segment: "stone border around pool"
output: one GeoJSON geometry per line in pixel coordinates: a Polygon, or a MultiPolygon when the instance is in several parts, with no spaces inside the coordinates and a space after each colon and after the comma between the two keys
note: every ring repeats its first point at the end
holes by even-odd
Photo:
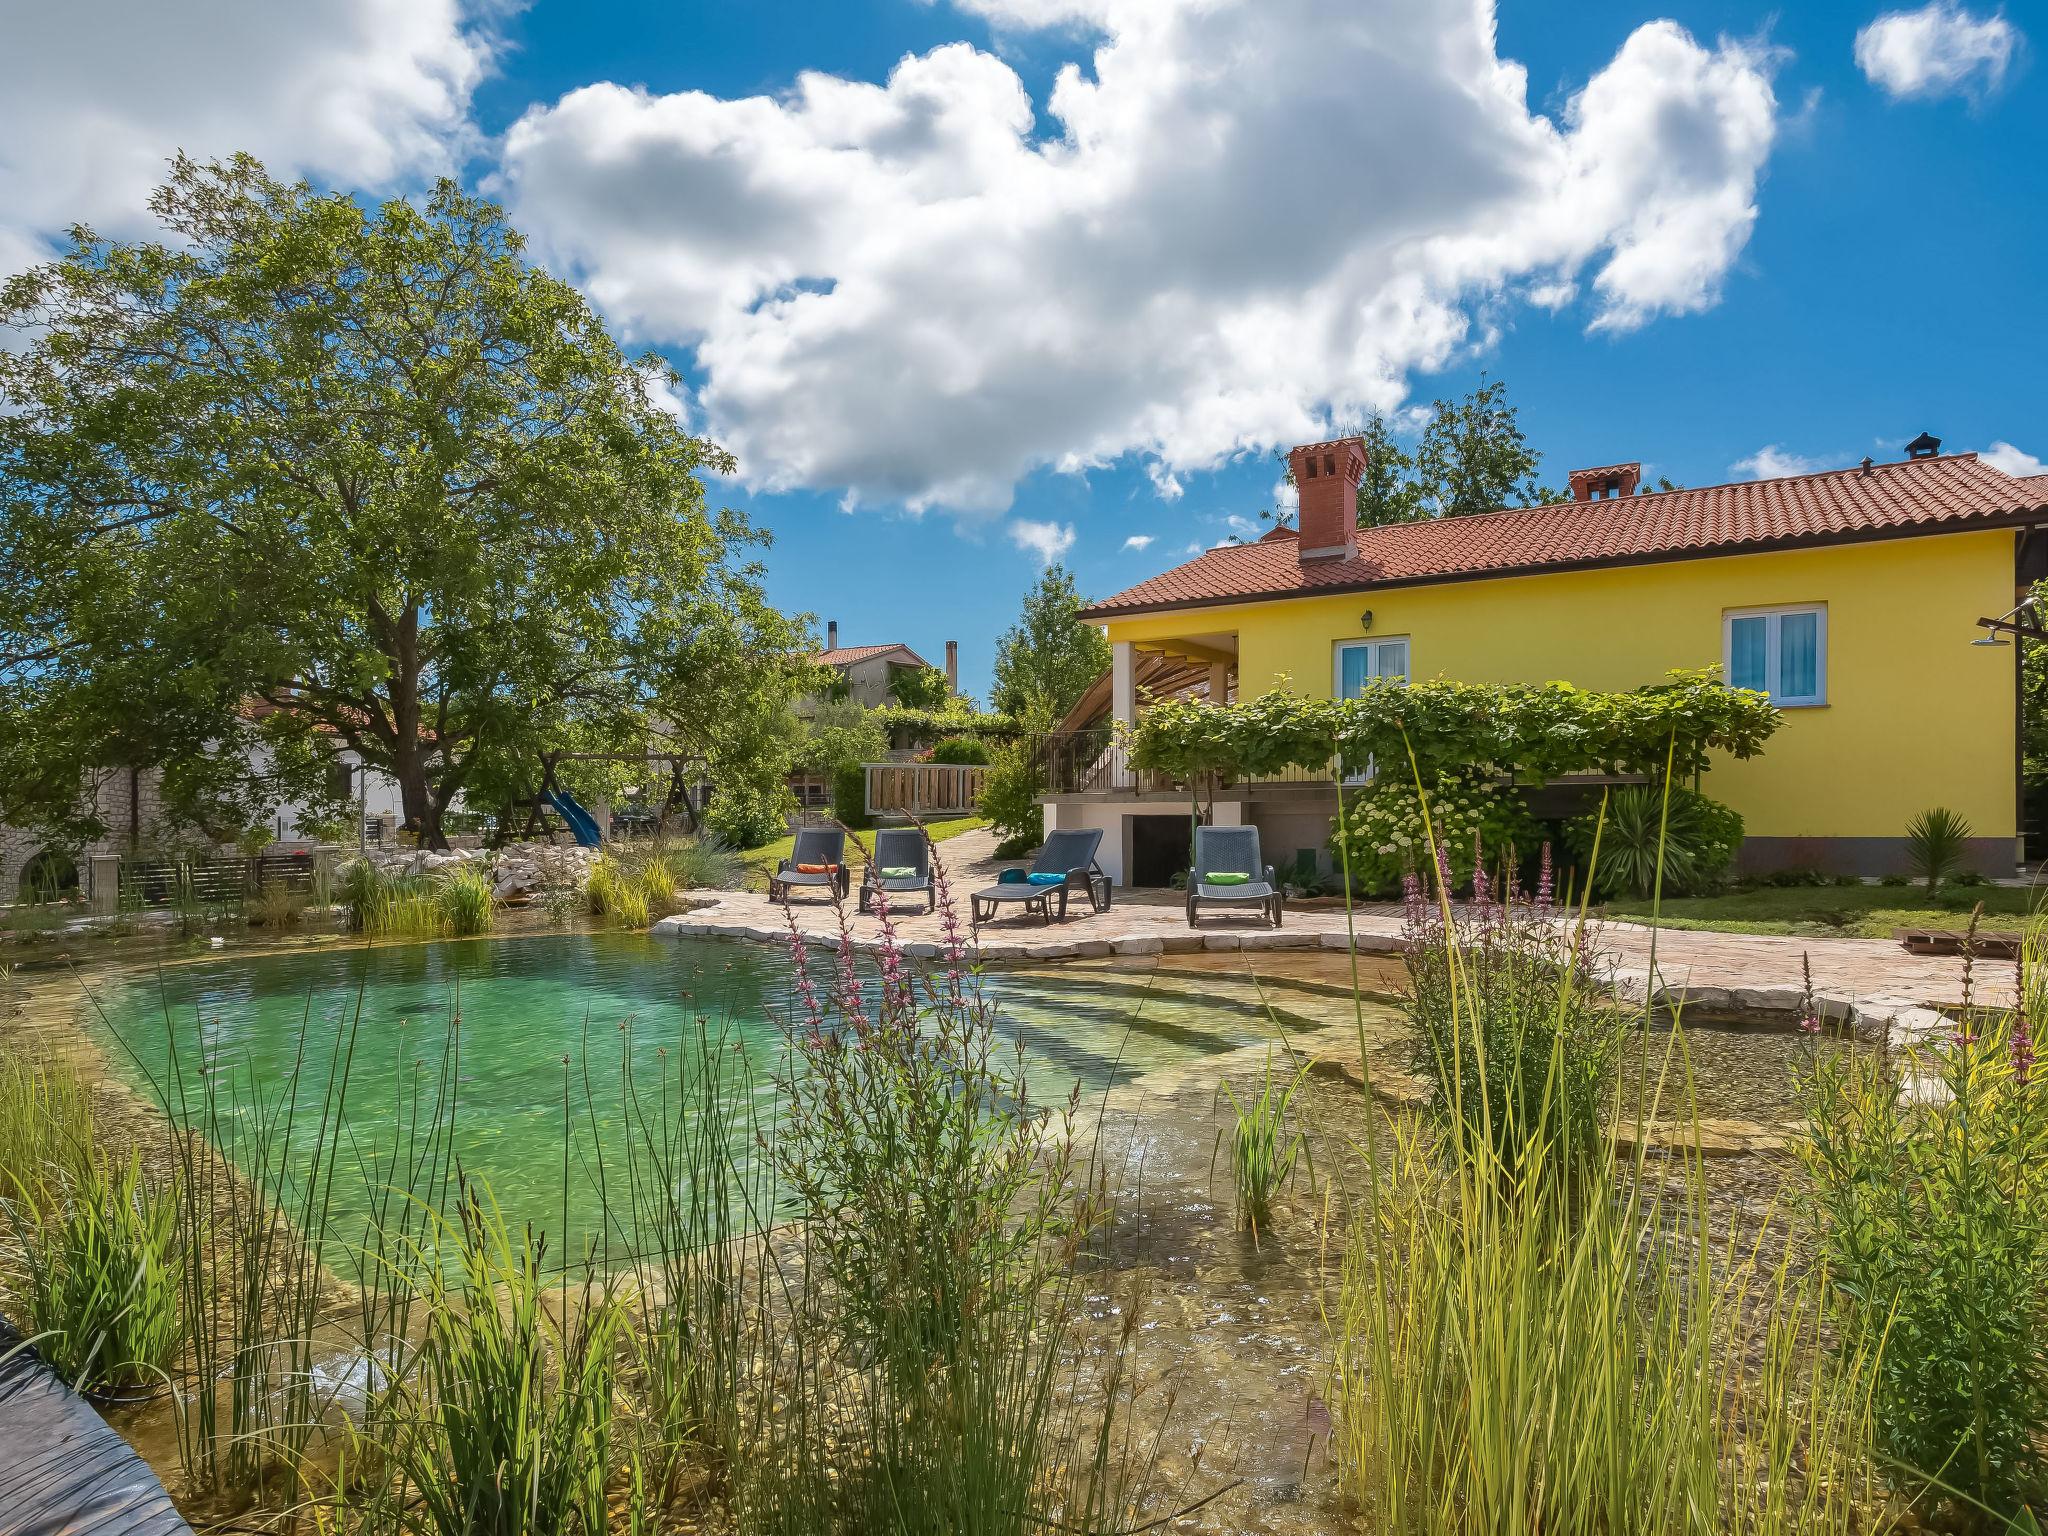
{"type": "MultiPolygon", "coordinates": [[[[1401,953],[1399,936],[1361,931],[1350,937],[1346,933],[1288,929],[1198,933],[1098,932],[1091,937],[1070,939],[1005,937],[970,941],[970,953],[981,961],[1052,963],[1072,959],[1231,951],[1330,950],[1385,956],[1401,953]]],[[[1950,1015],[1908,996],[1837,996],[1818,990],[1812,1001],[1823,1019],[1851,1029],[1860,1038],[1879,1044],[1911,1044],[1954,1027],[1950,1015]]],[[[1652,985],[1652,974],[1643,967],[1618,966],[1614,973],[1618,991],[1632,1003],[1652,997],[1658,1006],[1796,1015],[1806,1004],[1805,994],[1796,986],[1717,987],[1652,985]]],[[[725,937],[786,946],[791,936],[788,927],[761,924],[749,914],[721,914],[728,904],[719,898],[694,898],[683,913],[656,921],[649,931],[660,938],[725,937]]],[[[898,946],[908,959],[935,959],[944,946],[931,940],[901,940],[898,946]]],[[[809,948],[837,950],[840,938],[836,933],[799,931],[809,948]]],[[[873,953],[882,947],[879,935],[855,934],[851,941],[856,952],[873,953]]]]}

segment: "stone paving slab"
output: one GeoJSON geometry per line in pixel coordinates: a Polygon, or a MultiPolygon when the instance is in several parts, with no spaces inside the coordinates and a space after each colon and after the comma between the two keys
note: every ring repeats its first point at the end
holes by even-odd
{"type": "MultiPolygon", "coordinates": [[[[1964,1001],[1964,968],[1960,959],[1911,955],[1895,942],[1852,938],[1798,938],[1688,930],[1654,931],[1636,924],[1611,923],[1599,936],[1624,993],[1711,1010],[1792,1011],[1802,1005],[1801,958],[1810,964],[1820,1010],[1870,1038],[1915,1037],[1947,1026],[1942,1011],[1964,1001]]],[[[891,912],[889,922],[910,958],[938,958],[953,933],[968,958],[988,962],[1050,962],[1089,957],[1322,948],[1383,954],[1399,952],[1403,925],[1398,908],[1377,904],[1353,910],[1349,927],[1341,907],[1292,908],[1278,931],[1252,917],[1205,917],[1190,931],[1178,892],[1117,890],[1111,911],[1097,914],[1076,896],[1063,923],[1010,915],[971,929],[966,916],[968,894],[996,880],[992,834],[979,831],[938,845],[953,911],[924,912],[918,903],[891,912]]],[[[717,935],[788,945],[792,923],[806,944],[825,948],[839,943],[842,914],[830,901],[799,895],[787,909],[758,892],[723,892],[696,899],[690,911],[657,922],[653,931],[664,936],[717,935]]],[[[1978,960],[1971,981],[1979,1003],[2002,1007],[2013,999],[2013,962],[1978,960]]],[[[858,913],[849,901],[843,917],[856,949],[870,952],[881,944],[882,918],[858,913]]]]}

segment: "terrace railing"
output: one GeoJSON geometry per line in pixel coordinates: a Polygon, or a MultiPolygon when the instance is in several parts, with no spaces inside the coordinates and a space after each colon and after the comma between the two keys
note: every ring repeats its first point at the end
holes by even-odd
{"type": "MultiPolygon", "coordinates": [[[[1030,739],[1050,795],[1162,793],[1183,789],[1185,785],[1170,775],[1131,767],[1124,743],[1110,727],[1081,731],[1046,734],[1030,739]]],[[[1336,782],[1334,767],[1315,769],[1290,768],[1244,781],[1253,784],[1322,786],[1336,782]]]]}

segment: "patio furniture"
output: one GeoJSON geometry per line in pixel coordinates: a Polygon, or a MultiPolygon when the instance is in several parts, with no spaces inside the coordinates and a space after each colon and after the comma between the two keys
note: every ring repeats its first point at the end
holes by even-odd
{"type": "Polygon", "coordinates": [[[1198,827],[1195,832],[1194,868],[1190,873],[1186,907],[1188,925],[1194,927],[1201,903],[1257,904],[1259,914],[1277,928],[1282,925],[1284,893],[1276,879],[1274,869],[1262,861],[1258,828],[1251,826],[1233,827],[1198,827]]]}
{"type": "Polygon", "coordinates": [[[845,862],[845,832],[838,828],[802,828],[796,833],[791,854],[779,863],[769,881],[769,899],[788,905],[793,887],[826,888],[842,899],[850,892],[850,875],[845,862]]]}
{"type": "Polygon", "coordinates": [[[935,906],[935,885],[929,842],[921,828],[880,830],[875,834],[874,854],[864,870],[860,891],[859,911],[869,913],[874,894],[878,891],[891,894],[923,892],[927,912],[935,906]]]}
{"type": "Polygon", "coordinates": [[[994,919],[1003,903],[1022,903],[1027,914],[1035,910],[1046,924],[1053,922],[1052,902],[1057,901],[1059,920],[1066,919],[1070,891],[1082,890],[1094,912],[1108,911],[1112,901],[1112,883],[1095,858],[1103,835],[1101,828],[1051,831],[1028,870],[1008,870],[997,884],[972,894],[970,905],[973,925],[994,919]]]}

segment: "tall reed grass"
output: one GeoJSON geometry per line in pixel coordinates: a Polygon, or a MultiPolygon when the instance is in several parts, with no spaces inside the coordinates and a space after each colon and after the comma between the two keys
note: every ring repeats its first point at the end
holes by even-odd
{"type": "Polygon", "coordinates": [[[1675,1023],[1657,1079],[1637,1085],[1630,1153],[1616,1152],[1616,1097],[1602,1083],[1610,1026],[1576,1026],[1602,976],[1577,958],[1586,952],[1585,914],[1459,919],[1440,880],[1433,922],[1411,917],[1411,959],[1438,1086],[1431,1113],[1365,1139],[1365,1178],[1331,1321],[1340,1477],[1373,1528],[1406,1533],[1839,1532],[1885,1530],[1890,1518],[1872,1450],[1876,1349],[1831,1352],[1822,1341],[1824,1279],[1801,1271],[1765,1230],[1743,1238],[1717,1228],[1697,1145],[1674,1144],[1652,1158],[1646,1129],[1666,1092],[1696,1124],[1681,1028],[1675,1023]]]}
{"type": "Polygon", "coordinates": [[[439,875],[392,875],[379,870],[368,858],[359,858],[345,867],[339,892],[351,926],[369,936],[418,939],[473,936],[489,932],[495,924],[496,905],[492,881],[485,871],[466,863],[439,875]]]}
{"type": "Polygon", "coordinates": [[[1219,1087],[1219,1094],[1230,1106],[1233,1122],[1218,1133],[1219,1152],[1227,1134],[1240,1223],[1251,1230],[1255,1243],[1261,1229],[1270,1225],[1273,1200],[1293,1175],[1297,1163],[1307,1164],[1313,1174],[1312,1159],[1306,1134],[1291,1114],[1295,1100],[1314,1064],[1305,1060],[1289,1079],[1276,1079],[1271,1048],[1265,1058],[1263,1078],[1256,1095],[1248,1089],[1242,1102],[1227,1080],[1219,1087]]]}

